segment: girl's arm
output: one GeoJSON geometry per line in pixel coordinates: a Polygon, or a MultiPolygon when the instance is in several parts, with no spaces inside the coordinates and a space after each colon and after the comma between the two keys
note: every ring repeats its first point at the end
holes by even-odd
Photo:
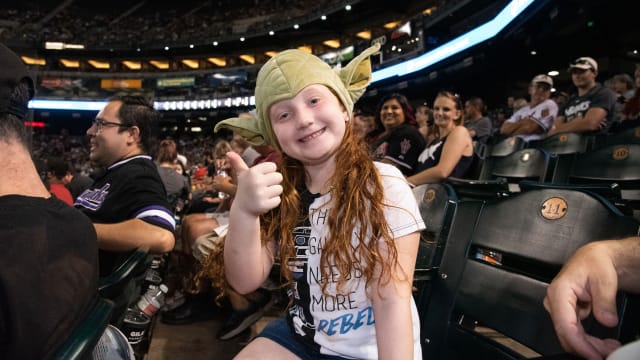
{"type": "Polygon", "coordinates": [[[229,217],[229,227],[224,248],[224,258],[226,278],[229,283],[238,293],[245,294],[251,292],[258,288],[269,275],[275,253],[275,241],[269,241],[264,247],[261,241],[259,216],[279,205],[280,201],[282,175],[276,171],[276,164],[268,162],[259,164],[249,169],[238,154],[229,152],[227,156],[237,175],[238,185],[236,195],[232,204],[229,217]]]}
{"type": "Polygon", "coordinates": [[[449,137],[445,143],[442,152],[441,157],[437,165],[406,178],[410,183],[416,186],[429,183],[438,183],[445,179],[451,174],[463,155],[466,148],[471,145],[470,136],[467,130],[461,126],[456,126],[453,131],[449,134],[449,137]]]}
{"type": "MultiPolygon", "coordinates": [[[[418,231],[395,239],[398,258],[398,263],[395,269],[392,269],[391,280],[385,284],[381,284],[377,278],[372,280],[368,291],[372,302],[374,315],[379,359],[414,359],[414,343],[413,324],[411,312],[412,283],[420,235],[418,231]]],[[[382,249],[383,257],[386,249],[382,249]]]]}

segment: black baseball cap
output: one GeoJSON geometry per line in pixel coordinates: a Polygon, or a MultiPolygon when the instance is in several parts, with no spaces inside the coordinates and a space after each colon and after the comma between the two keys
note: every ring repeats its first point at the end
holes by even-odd
{"type": "Polygon", "coordinates": [[[18,104],[9,100],[14,89],[21,81],[26,80],[29,86],[29,99],[33,98],[35,94],[35,89],[34,82],[28,71],[27,67],[17,54],[3,44],[0,44],[0,113],[8,113],[16,116],[20,118],[24,118],[28,110],[24,104],[18,104]]]}

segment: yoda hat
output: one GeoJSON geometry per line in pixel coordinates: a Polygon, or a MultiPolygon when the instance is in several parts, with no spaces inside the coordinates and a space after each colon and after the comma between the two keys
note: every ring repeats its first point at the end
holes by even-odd
{"type": "Polygon", "coordinates": [[[361,53],[341,69],[334,70],[326,63],[314,55],[298,50],[287,50],[278,54],[263,65],[258,74],[255,92],[256,102],[256,119],[231,118],[220,122],[215,126],[216,133],[221,127],[230,129],[246,138],[248,142],[254,145],[270,144],[279,149],[279,145],[271,127],[269,116],[269,109],[272,104],[281,100],[292,98],[309,85],[316,84],[327,86],[335,93],[351,117],[354,104],[365,91],[371,79],[371,70],[370,55],[378,51],[380,46],[374,45],[361,53]]]}

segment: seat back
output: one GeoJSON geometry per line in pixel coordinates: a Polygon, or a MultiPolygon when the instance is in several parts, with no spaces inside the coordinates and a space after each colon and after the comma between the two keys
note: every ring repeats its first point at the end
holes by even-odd
{"type": "Polygon", "coordinates": [[[640,126],[637,126],[639,122],[635,122],[635,126],[623,129],[609,134],[599,135],[596,139],[595,147],[599,148],[612,145],[633,144],[640,144],[640,126]]]}
{"type": "Polygon", "coordinates": [[[577,180],[593,182],[618,182],[622,184],[640,181],[640,144],[620,144],[616,145],[611,145],[589,152],[578,154],[569,174],[571,180],[577,180]]]}
{"type": "Polygon", "coordinates": [[[138,297],[141,291],[138,286],[138,283],[149,263],[149,255],[146,251],[137,250],[132,252],[126,260],[115,269],[117,270],[106,276],[100,277],[98,289],[101,296],[114,301],[114,310],[112,316],[111,323],[119,326],[128,305],[138,297]]]}
{"type": "Polygon", "coordinates": [[[421,215],[426,227],[421,234],[414,276],[414,285],[416,289],[414,296],[419,315],[422,321],[426,319],[425,311],[428,307],[428,303],[431,296],[431,283],[438,270],[457,203],[457,197],[451,186],[446,184],[424,184],[412,189],[418,203],[421,215]]]}
{"type": "Polygon", "coordinates": [[[491,178],[502,177],[519,181],[525,179],[534,179],[542,181],[546,176],[549,163],[549,155],[545,151],[538,149],[521,149],[509,155],[496,160],[490,172],[491,178]]]}
{"type": "Polygon", "coordinates": [[[473,198],[496,198],[507,196],[511,193],[519,191],[518,183],[523,180],[528,180],[543,181],[547,175],[550,159],[549,155],[544,150],[526,148],[514,152],[509,155],[500,157],[490,158],[483,168],[483,172],[489,178],[477,180],[460,179],[451,177],[447,178],[447,183],[450,183],[460,198],[466,197],[473,198]]]}
{"type": "Polygon", "coordinates": [[[99,297],[87,315],[75,329],[71,333],[67,339],[57,351],[53,357],[56,360],[78,360],[90,358],[92,352],[108,325],[113,309],[113,303],[112,301],[99,297]]]}
{"type": "Polygon", "coordinates": [[[531,142],[530,147],[533,147],[543,149],[551,154],[559,155],[581,153],[588,150],[591,139],[591,137],[587,135],[576,133],[560,133],[535,142],[531,142]]]}
{"type": "Polygon", "coordinates": [[[499,141],[491,146],[489,152],[488,156],[495,157],[507,156],[517,151],[522,149],[526,147],[526,143],[521,137],[513,136],[499,141]]]}
{"type": "Polygon", "coordinates": [[[640,144],[620,144],[612,145],[578,155],[569,174],[569,182],[580,184],[601,184],[617,188],[619,196],[610,197],[624,211],[635,216],[640,219],[640,144]]]}
{"type": "MultiPolygon", "coordinates": [[[[497,342],[476,329],[475,324],[497,331],[542,355],[551,355],[563,352],[555,333],[553,325],[542,303],[548,284],[564,263],[580,246],[595,240],[637,235],[640,224],[635,219],[625,216],[607,200],[595,194],[571,189],[540,188],[525,191],[503,199],[458,205],[458,212],[466,208],[475,209],[476,219],[467,219],[465,226],[473,229],[452,230],[445,249],[440,268],[440,275],[434,283],[433,296],[427,314],[428,322],[425,337],[431,340],[425,348],[425,359],[521,359],[525,357],[512,349],[497,342]]],[[[619,305],[622,323],[614,329],[606,329],[590,319],[583,324],[587,331],[628,341],[632,335],[623,331],[623,325],[629,322],[637,324],[637,319],[629,320],[628,298],[621,294],[619,305]]]]}
{"type": "Polygon", "coordinates": [[[493,144],[489,145],[486,158],[485,158],[477,178],[485,180],[490,178],[489,169],[491,169],[495,160],[509,155],[517,151],[522,149],[526,146],[526,142],[520,137],[513,136],[500,140],[493,144]]]}
{"type": "Polygon", "coordinates": [[[553,183],[565,183],[568,177],[568,173],[577,154],[587,151],[591,147],[594,137],[576,133],[561,133],[541,140],[530,143],[530,147],[544,150],[550,154],[551,158],[548,175],[546,181],[553,183]]]}

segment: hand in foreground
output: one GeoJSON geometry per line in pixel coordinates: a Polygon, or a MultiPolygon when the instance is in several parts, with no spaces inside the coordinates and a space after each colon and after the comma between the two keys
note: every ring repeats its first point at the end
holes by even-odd
{"type": "Polygon", "coordinates": [[[612,327],[616,325],[618,321],[615,300],[618,281],[616,269],[611,259],[604,248],[597,243],[593,243],[585,246],[577,251],[575,255],[570,259],[549,286],[544,301],[545,309],[550,313],[557,334],[561,344],[565,350],[588,359],[603,359],[621,344],[615,339],[601,339],[587,334],[582,325],[581,320],[586,318],[592,311],[597,321],[606,326],[612,327]]]}
{"type": "Polygon", "coordinates": [[[272,162],[261,163],[249,168],[238,154],[230,152],[226,155],[237,177],[238,186],[235,198],[232,207],[240,210],[246,213],[257,216],[266,212],[278,206],[281,200],[280,197],[283,191],[281,183],[283,179],[282,175],[278,172],[276,164],[272,162]]]}

